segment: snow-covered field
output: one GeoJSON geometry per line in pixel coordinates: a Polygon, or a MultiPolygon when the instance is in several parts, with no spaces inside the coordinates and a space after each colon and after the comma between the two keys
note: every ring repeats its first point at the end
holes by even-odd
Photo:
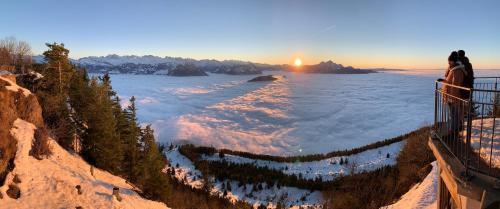
{"type": "Polygon", "coordinates": [[[153,209],[168,208],[165,204],[144,199],[136,193],[131,185],[127,184],[125,180],[109,173],[96,168],[94,170],[94,175],[91,175],[90,166],[77,155],[69,153],[58,145],[55,141],[51,140],[50,144],[53,154],[48,159],[38,160],[29,155],[34,135],[35,126],[21,119],[17,119],[14,123],[14,127],[10,130],[12,135],[17,141],[18,148],[15,159],[15,168],[7,176],[5,184],[0,188],[3,198],[0,198],[0,208],[32,209],[51,208],[75,208],[79,206],[85,209],[95,208],[146,209],[153,209]],[[21,189],[21,195],[19,199],[12,199],[6,195],[9,185],[13,184],[15,174],[22,182],[15,184],[21,189]],[[111,195],[113,187],[119,188],[122,201],[119,201],[111,195]],[[81,196],[77,192],[76,185],[80,185],[82,190],[81,196]]]}
{"type": "Polygon", "coordinates": [[[204,159],[214,161],[223,161],[242,164],[252,164],[258,166],[282,171],[284,174],[301,176],[304,178],[313,180],[319,178],[324,181],[329,181],[341,175],[348,175],[354,172],[370,171],[388,165],[392,165],[396,164],[396,159],[405,141],[399,142],[375,149],[368,150],[360,153],[348,156],[336,157],[329,158],[319,161],[301,162],[285,163],[273,161],[259,160],[255,160],[243,157],[225,154],[221,159],[217,153],[211,156],[204,156],[204,159]],[[343,161],[347,160],[348,164],[340,164],[341,159],[343,161]]]}
{"type": "MultiPolygon", "coordinates": [[[[263,185],[263,189],[259,191],[252,189],[255,185],[249,184],[239,187],[237,181],[228,181],[220,182],[213,179],[214,183],[213,182],[212,194],[222,196],[223,194],[222,183],[229,183],[232,191],[227,191],[227,198],[232,201],[238,200],[247,202],[255,207],[261,204],[267,205],[274,208],[280,202],[291,208],[298,208],[301,206],[304,208],[319,208],[323,201],[321,192],[317,191],[312,192],[307,190],[283,186],[279,188],[275,185],[271,186],[270,188],[266,188],[265,182],[263,185]]],[[[170,169],[175,169],[175,175],[178,180],[182,181],[186,184],[196,188],[202,188],[204,183],[202,179],[201,172],[195,168],[191,161],[174,149],[165,153],[171,165],[170,169]]]]}
{"type": "Polygon", "coordinates": [[[438,167],[437,162],[433,162],[432,165],[433,167],[431,171],[424,180],[420,183],[412,187],[407,193],[402,196],[400,200],[393,204],[380,209],[433,209],[437,208],[437,198],[438,176],[438,167]]]}
{"type": "Polygon", "coordinates": [[[491,166],[494,167],[500,168],[500,137],[498,133],[500,133],[500,119],[497,118],[495,121],[491,118],[486,118],[481,121],[481,119],[477,119],[472,121],[471,144],[474,152],[478,153],[481,158],[489,165],[491,158],[491,166]],[[494,130],[496,132],[493,134],[494,130]]]}
{"type": "Polygon", "coordinates": [[[293,155],[319,153],[352,148],[399,135],[411,131],[433,121],[433,95],[434,81],[439,74],[422,76],[388,72],[360,75],[309,74],[280,72],[264,72],[268,74],[279,74],[279,80],[274,82],[245,82],[255,76],[247,75],[226,75],[212,74],[206,77],[172,77],[157,75],[111,75],[114,88],[124,101],[132,95],[137,96],[138,116],[142,123],[152,123],[160,141],[167,142],[179,140],[197,144],[244,151],[277,155],[293,155]]]}

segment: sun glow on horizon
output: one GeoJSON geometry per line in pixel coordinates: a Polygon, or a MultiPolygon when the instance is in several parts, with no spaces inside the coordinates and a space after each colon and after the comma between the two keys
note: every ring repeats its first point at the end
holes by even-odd
{"type": "Polygon", "coordinates": [[[300,58],[296,58],[294,62],[295,66],[297,66],[297,67],[302,65],[302,60],[300,58]]]}

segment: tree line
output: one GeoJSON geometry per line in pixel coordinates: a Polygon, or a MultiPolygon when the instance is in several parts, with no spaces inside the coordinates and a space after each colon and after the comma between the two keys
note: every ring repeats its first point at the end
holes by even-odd
{"type": "Polygon", "coordinates": [[[218,149],[211,147],[206,147],[202,146],[190,148],[195,152],[202,154],[211,155],[217,153],[228,154],[247,158],[257,160],[262,160],[280,162],[306,162],[323,160],[329,158],[336,157],[347,156],[360,153],[369,150],[378,148],[402,141],[410,137],[420,135],[428,130],[428,127],[423,127],[416,130],[399,136],[365,145],[357,148],[335,151],[323,154],[297,155],[299,156],[277,156],[262,154],[257,154],[248,152],[231,150],[227,149],[218,149]]]}
{"type": "Polygon", "coordinates": [[[210,148],[196,147],[193,145],[187,144],[179,147],[179,152],[193,162],[195,166],[202,174],[204,178],[209,179],[208,176],[212,176],[216,179],[220,181],[227,179],[238,181],[241,186],[246,186],[246,184],[255,184],[254,190],[262,190],[262,183],[266,183],[267,186],[274,185],[278,187],[285,186],[294,187],[311,190],[311,191],[318,190],[322,190],[332,184],[336,184],[336,181],[324,181],[320,178],[312,179],[305,179],[302,175],[290,174],[292,175],[285,174],[280,170],[267,167],[268,166],[261,167],[251,164],[242,164],[229,162],[224,160],[220,161],[210,161],[202,159],[202,155],[207,152],[200,152],[200,150],[213,150],[210,148]]]}

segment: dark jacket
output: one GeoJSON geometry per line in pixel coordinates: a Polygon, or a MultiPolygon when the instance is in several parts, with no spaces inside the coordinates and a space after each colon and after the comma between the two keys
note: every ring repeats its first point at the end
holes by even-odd
{"type": "MultiPolygon", "coordinates": [[[[463,80],[463,86],[469,88],[473,88],[474,84],[474,75],[472,65],[467,57],[459,57],[460,62],[464,65],[464,68],[467,74],[466,75],[463,80]]],[[[462,90],[462,97],[465,98],[469,98],[470,94],[470,91],[462,90]]]]}
{"type": "Polygon", "coordinates": [[[460,61],[464,66],[466,73],[467,71],[467,75],[464,79],[464,87],[472,88],[473,86],[474,80],[474,76],[472,64],[470,63],[468,58],[466,57],[460,57],[459,59],[460,61]]]}

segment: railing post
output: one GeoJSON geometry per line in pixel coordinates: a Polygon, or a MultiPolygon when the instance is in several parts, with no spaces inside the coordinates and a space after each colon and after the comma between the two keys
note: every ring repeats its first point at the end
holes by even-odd
{"type": "Polygon", "coordinates": [[[472,122],[472,117],[473,105],[472,100],[473,102],[473,90],[471,87],[469,90],[468,106],[467,121],[467,131],[466,138],[465,157],[465,175],[467,179],[469,176],[468,169],[469,171],[469,155],[471,143],[472,122]]]}
{"type": "Polygon", "coordinates": [[[435,96],[434,113],[434,128],[437,133],[438,129],[438,83],[436,80],[435,85],[435,96]]]}

